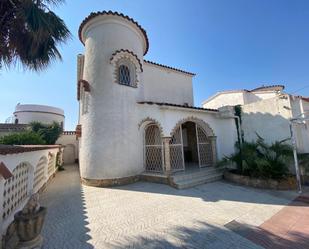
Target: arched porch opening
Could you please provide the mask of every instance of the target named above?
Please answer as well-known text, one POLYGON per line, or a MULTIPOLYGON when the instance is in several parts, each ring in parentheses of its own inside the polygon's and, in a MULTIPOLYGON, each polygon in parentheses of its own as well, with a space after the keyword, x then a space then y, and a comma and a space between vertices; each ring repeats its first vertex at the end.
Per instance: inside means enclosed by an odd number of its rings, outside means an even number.
POLYGON ((160 128, 159 127, 156 123, 149 123, 149 124, 145 126, 144 147, 144 163, 145 171, 152 172, 163 172, 164 170, 164 156, 163 145, 160 128))
POLYGON ((173 130, 170 143, 170 163, 171 171, 174 172, 183 170, 213 166, 216 161, 216 140, 214 134, 212 130, 207 123, 201 120, 191 119, 187 119, 177 125, 173 130))

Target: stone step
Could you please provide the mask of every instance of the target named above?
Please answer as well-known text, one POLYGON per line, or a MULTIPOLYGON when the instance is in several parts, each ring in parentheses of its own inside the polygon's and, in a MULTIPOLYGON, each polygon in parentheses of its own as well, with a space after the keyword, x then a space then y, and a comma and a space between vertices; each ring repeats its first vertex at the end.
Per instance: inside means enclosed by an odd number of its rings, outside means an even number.
POLYGON ((223 177, 222 173, 214 173, 206 176, 202 176, 197 178, 191 179, 187 179, 179 181, 174 182, 173 185, 178 189, 184 189, 194 187, 198 185, 199 185, 212 182, 219 180, 221 180, 223 177))
POLYGON ((223 175, 224 168, 221 168, 211 167, 209 168, 202 168, 202 169, 190 172, 182 172, 171 176, 171 179, 175 182, 181 181, 184 180, 198 179, 201 177, 206 177, 210 175, 216 174, 220 174, 223 175))

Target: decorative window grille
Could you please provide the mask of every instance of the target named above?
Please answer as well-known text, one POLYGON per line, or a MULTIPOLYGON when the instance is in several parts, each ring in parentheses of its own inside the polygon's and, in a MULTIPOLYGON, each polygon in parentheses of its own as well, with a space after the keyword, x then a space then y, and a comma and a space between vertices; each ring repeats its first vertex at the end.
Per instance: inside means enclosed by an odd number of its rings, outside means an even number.
POLYGON ((120 65, 118 70, 118 74, 119 84, 127 85, 129 86, 131 85, 131 81, 130 70, 128 66, 124 65, 120 65))
POLYGON ((175 132, 171 139, 170 146, 170 158, 171 170, 175 172, 176 171, 180 171, 185 169, 184 160, 183 144, 182 133, 182 127, 180 126, 175 132))
POLYGON ((52 175, 55 171, 56 162, 56 158, 54 154, 50 154, 50 156, 48 164, 48 176, 52 175))
POLYGON ((35 191, 33 192, 36 192, 44 183, 46 179, 45 174, 45 168, 47 165, 47 159, 45 157, 41 157, 37 165, 36 169, 34 173, 34 183, 33 187, 35 191))
POLYGON ((198 149, 199 161, 200 167, 212 166, 213 164, 213 155, 211 142, 207 137, 207 136, 203 130, 197 125, 196 124, 197 141, 198 149))
POLYGON ((13 176, 8 179, 4 182, 3 203, 3 219, 7 218, 14 210, 18 208, 21 203, 27 198, 28 194, 28 189, 29 171, 30 173, 29 166, 25 163, 21 163, 12 172, 13 176))
POLYGON ((145 130, 145 167, 146 171, 155 172, 162 172, 164 163, 163 162, 163 145, 161 137, 160 131, 157 125, 154 124, 148 125, 145 130))

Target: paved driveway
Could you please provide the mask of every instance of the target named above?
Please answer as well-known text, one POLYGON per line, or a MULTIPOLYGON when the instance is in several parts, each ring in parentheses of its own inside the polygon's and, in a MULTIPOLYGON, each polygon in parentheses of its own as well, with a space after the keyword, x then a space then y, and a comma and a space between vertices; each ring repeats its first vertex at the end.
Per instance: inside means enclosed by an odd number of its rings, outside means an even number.
POLYGON ((294 198, 296 194, 291 192, 271 192, 254 190, 222 182, 208 184, 185 190, 177 190, 165 185, 140 182, 122 187, 108 188, 97 188, 80 185, 77 165, 66 166, 66 170, 58 173, 41 197, 41 204, 48 207, 48 212, 43 230, 44 242, 44 248, 70 248, 74 249, 99 248, 105 249, 114 248, 205 248, 209 249, 216 248, 224 249, 229 248, 233 249, 240 248, 246 249, 255 248, 262 248, 229 229, 229 224, 235 223, 250 226, 259 226, 279 211, 294 198))

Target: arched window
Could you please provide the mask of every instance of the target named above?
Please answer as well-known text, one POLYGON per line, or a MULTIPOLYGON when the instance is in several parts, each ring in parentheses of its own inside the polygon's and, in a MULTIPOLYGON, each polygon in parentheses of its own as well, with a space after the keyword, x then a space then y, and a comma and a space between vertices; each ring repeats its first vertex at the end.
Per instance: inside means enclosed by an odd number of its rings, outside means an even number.
POLYGON ((139 58, 134 52, 125 49, 122 49, 115 51, 110 59, 111 64, 114 66, 113 74, 115 83, 123 85, 132 87, 137 88, 137 85, 140 80, 140 76, 143 71, 143 66, 139 58))
POLYGON ((129 87, 132 83, 131 82, 130 70, 128 66, 122 64, 122 65, 119 66, 118 70, 118 74, 119 84, 128 85, 129 87))

